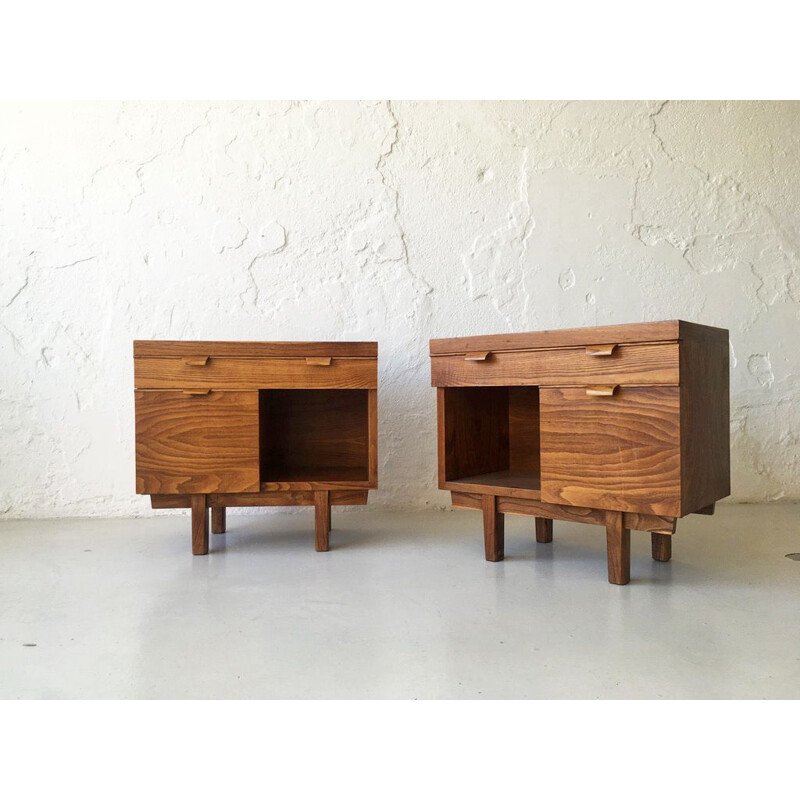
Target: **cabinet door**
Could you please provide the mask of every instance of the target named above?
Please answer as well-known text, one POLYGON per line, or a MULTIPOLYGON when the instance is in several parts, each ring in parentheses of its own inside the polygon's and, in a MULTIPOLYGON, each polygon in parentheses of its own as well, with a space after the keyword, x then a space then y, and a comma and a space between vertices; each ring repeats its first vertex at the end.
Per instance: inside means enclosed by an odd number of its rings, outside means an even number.
POLYGON ((259 491, 259 461, 259 391, 210 391, 200 394, 182 390, 135 391, 136 419, 136 489, 139 494, 169 494, 259 491))
POLYGON ((678 386, 652 387, 617 387, 611 396, 592 396, 583 387, 541 388, 541 485, 543 502, 673 516, 680 516, 680 403, 678 386))

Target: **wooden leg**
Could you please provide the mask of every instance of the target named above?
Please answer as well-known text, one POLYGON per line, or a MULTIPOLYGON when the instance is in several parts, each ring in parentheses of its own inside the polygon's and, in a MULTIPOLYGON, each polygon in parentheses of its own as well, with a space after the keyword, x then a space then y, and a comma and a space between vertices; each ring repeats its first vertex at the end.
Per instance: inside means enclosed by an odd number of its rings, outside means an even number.
POLYGON ((314 491, 315 513, 315 547, 318 552, 329 551, 329 535, 331 524, 331 517, 330 496, 329 491, 314 491))
POLYGON ((211 510, 211 529, 213 534, 224 534, 226 531, 226 507, 213 507, 211 510))
POLYGON ((652 558, 657 561, 664 562, 670 561, 672 553, 672 536, 651 531, 652 558))
POLYGON ((606 516, 608 575, 609 582, 613 584, 622 585, 629 583, 630 577, 630 530, 623 527, 623 516, 621 512, 613 511, 607 511, 606 516))
POLYGON ((553 519, 536 517, 535 520, 536 542, 541 543, 551 543, 553 540, 553 519))
POLYGON ((504 514, 497 512, 497 499, 495 495, 483 495, 483 516, 485 547, 485 557, 487 561, 498 562, 504 559, 504 514))
POLYGON ((207 555, 209 548, 209 537, 208 514, 207 497, 203 494, 196 494, 191 496, 192 538, 192 553, 195 555, 207 555))

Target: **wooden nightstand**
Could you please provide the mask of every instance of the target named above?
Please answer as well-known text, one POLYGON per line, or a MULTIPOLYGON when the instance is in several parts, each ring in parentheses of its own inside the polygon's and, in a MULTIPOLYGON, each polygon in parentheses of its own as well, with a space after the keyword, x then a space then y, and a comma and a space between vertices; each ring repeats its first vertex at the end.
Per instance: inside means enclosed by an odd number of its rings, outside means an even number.
POLYGON ((713 514, 714 503, 730 493, 729 424, 729 331, 682 321, 662 322, 432 340, 430 344, 432 383, 438 389, 439 488, 452 491, 453 506, 483 510, 486 560, 498 561, 503 559, 503 513, 534 515, 537 542, 552 542, 552 520, 557 519, 606 525, 609 582, 628 584, 630 571, 630 529, 651 531, 653 559, 668 562, 677 519, 690 513, 713 514))
POLYGON ((225 533, 225 508, 232 506, 315 506, 316 550, 329 550, 330 506, 366 504, 369 490, 377 487, 377 342, 230 342, 134 341, 134 365, 136 426, 136 492, 151 495, 152 508, 192 508, 192 553, 200 555, 208 553, 208 512, 211 508, 213 533, 225 533))

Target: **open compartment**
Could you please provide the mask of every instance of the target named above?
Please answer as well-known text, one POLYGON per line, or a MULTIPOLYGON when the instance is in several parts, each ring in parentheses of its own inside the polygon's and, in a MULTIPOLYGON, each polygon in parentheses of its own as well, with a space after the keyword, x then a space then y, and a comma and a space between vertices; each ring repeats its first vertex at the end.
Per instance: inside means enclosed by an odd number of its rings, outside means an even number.
POLYGON ((281 389, 259 391, 260 473, 262 483, 325 482, 367 482, 369 478, 369 423, 368 390, 334 389, 329 390, 281 389))
POLYGON ((493 386, 489 387, 449 387, 440 389, 440 471, 440 481, 447 484, 460 484, 466 492, 469 485, 522 490, 538 492, 540 488, 540 429, 539 388, 534 386, 493 386))

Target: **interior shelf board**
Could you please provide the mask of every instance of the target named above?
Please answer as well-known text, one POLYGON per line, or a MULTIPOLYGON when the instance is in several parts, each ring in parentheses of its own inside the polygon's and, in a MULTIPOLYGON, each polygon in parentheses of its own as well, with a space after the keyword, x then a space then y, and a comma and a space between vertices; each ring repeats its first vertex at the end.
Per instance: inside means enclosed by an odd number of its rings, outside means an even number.
POLYGON ((499 494, 512 493, 516 491, 526 492, 526 496, 540 495, 540 473, 524 470, 514 470, 508 469, 464 477, 459 479, 447 481, 448 487, 452 485, 457 490, 461 488, 466 491, 468 487, 488 487, 507 491, 495 491, 490 493, 499 494))

